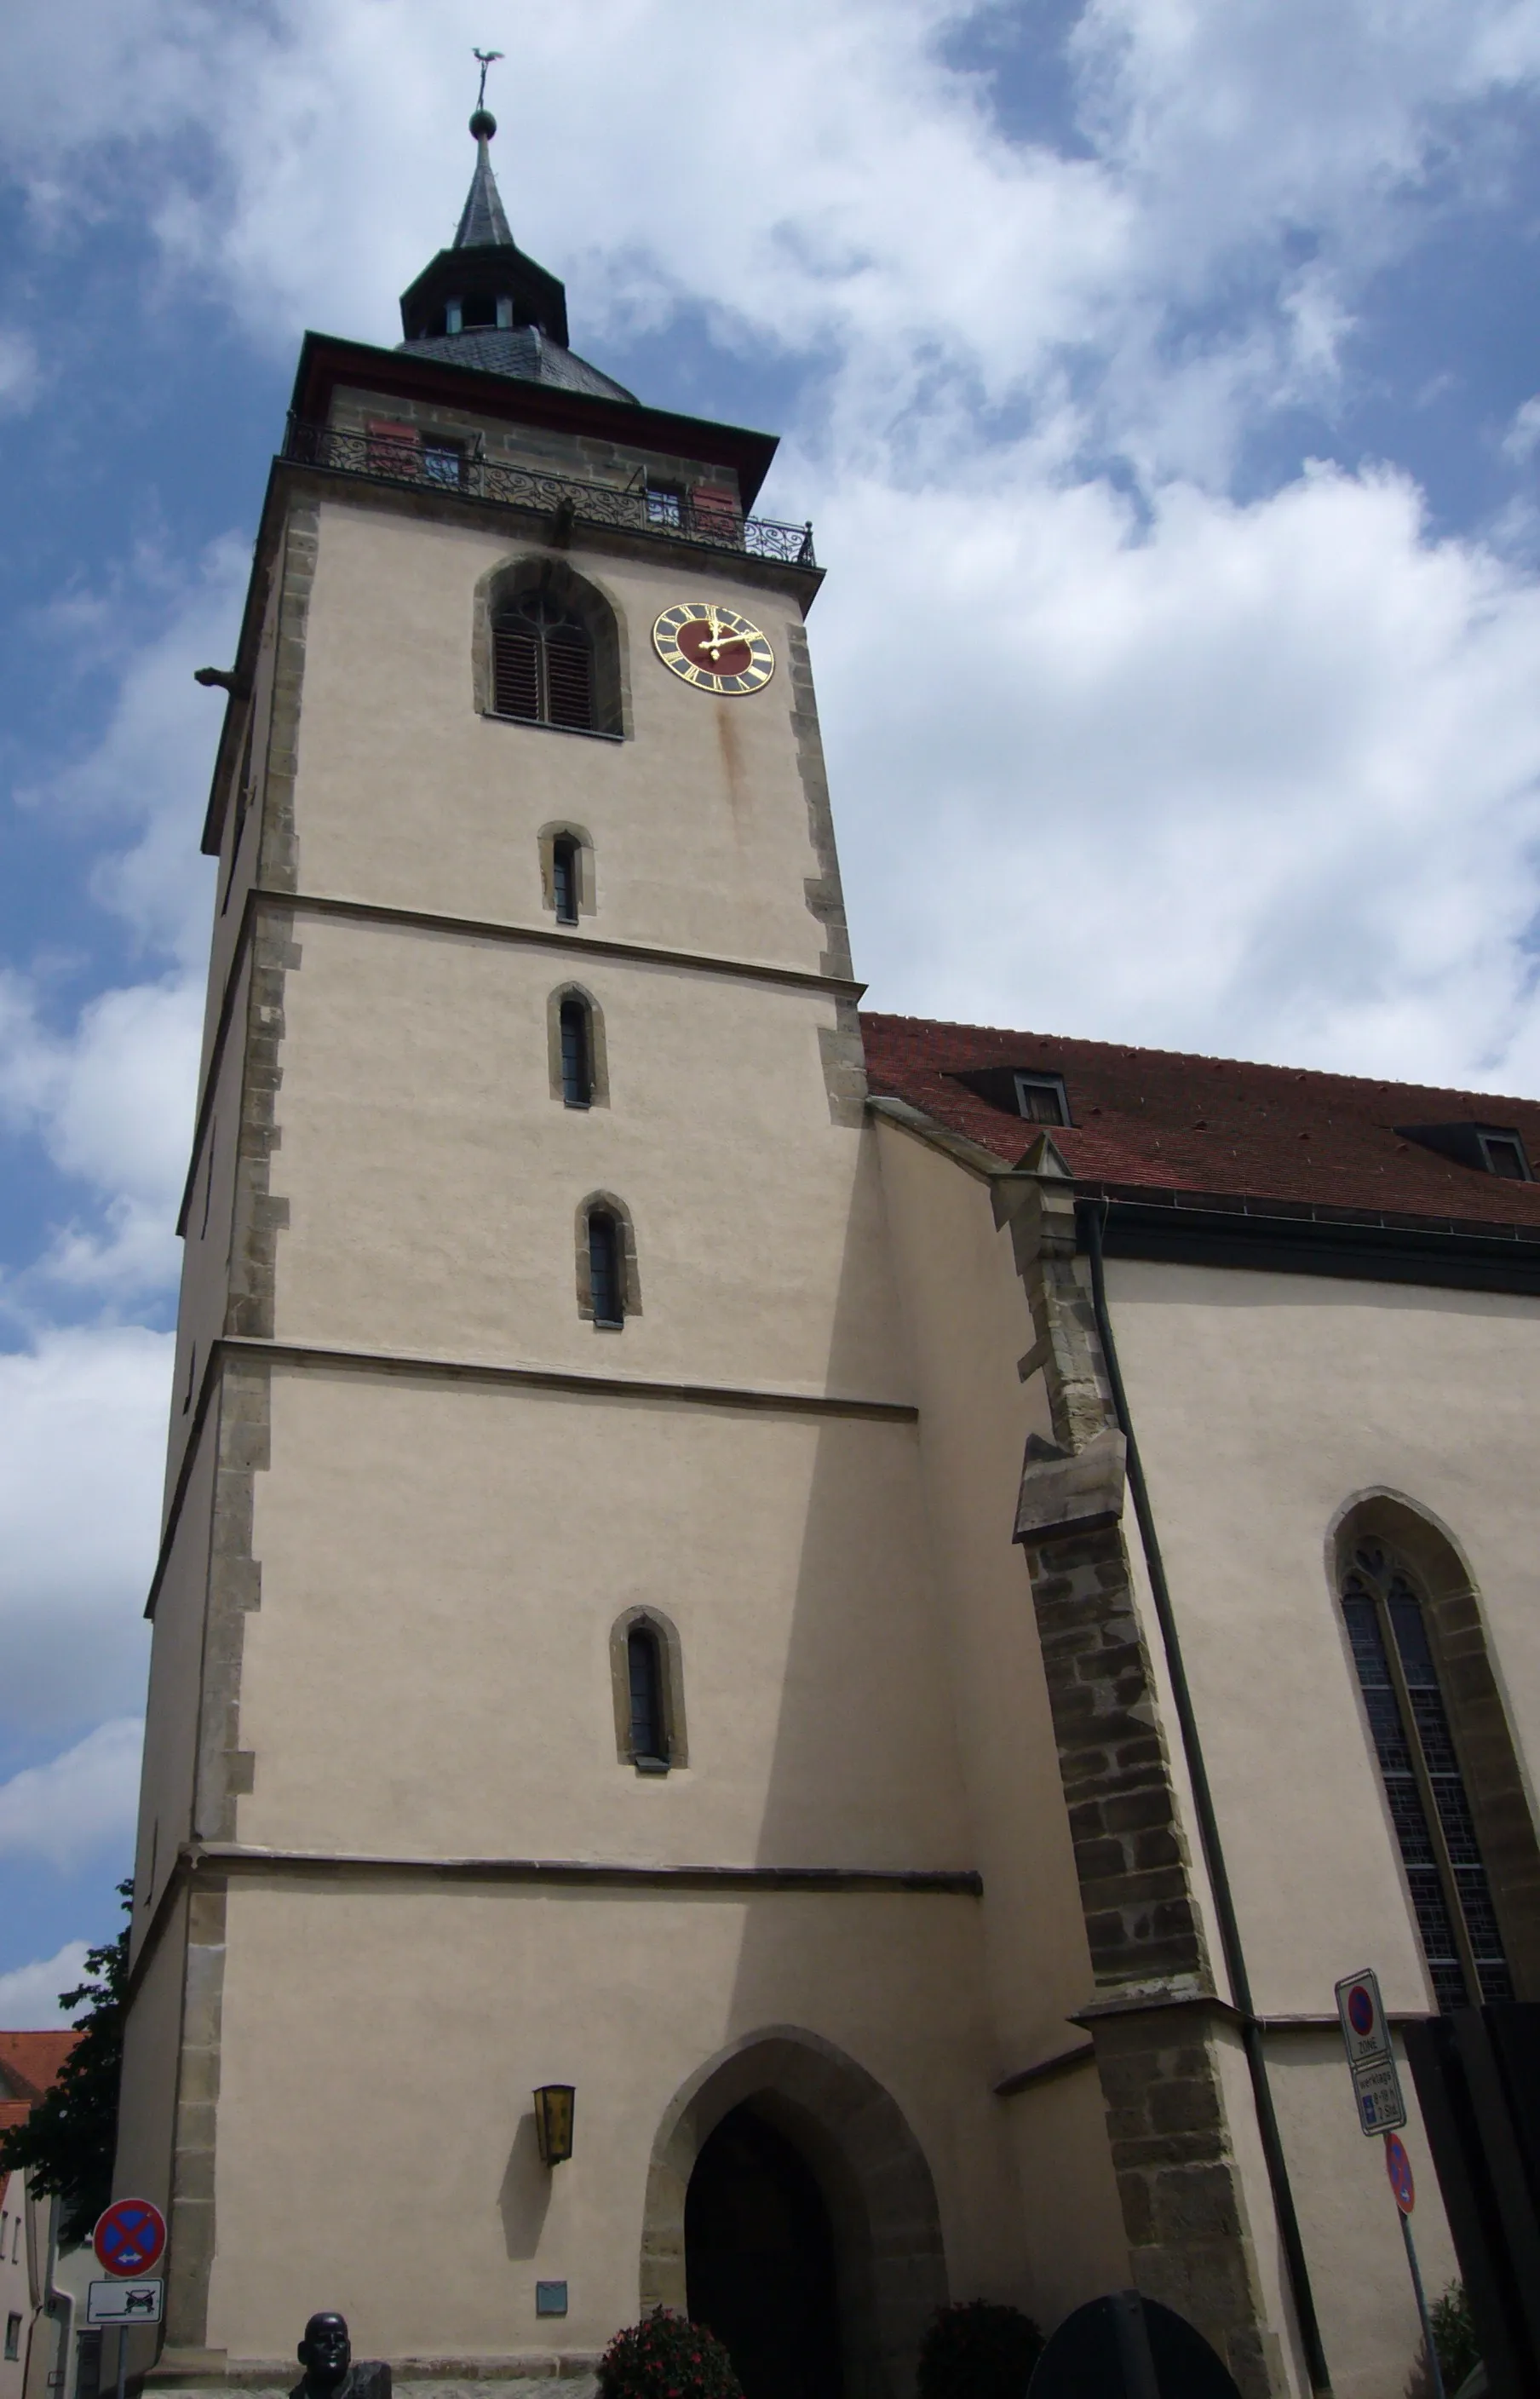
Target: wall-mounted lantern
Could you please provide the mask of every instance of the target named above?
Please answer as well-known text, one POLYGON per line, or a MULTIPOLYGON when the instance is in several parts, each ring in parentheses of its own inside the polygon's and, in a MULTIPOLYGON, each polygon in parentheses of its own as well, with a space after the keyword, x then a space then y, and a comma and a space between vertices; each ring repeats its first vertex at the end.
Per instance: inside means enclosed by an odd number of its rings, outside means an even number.
POLYGON ((572 2158, 574 2143, 574 2086, 565 2085, 545 2085, 534 2090, 534 2118, 539 2156, 543 2165, 549 2167, 572 2158))

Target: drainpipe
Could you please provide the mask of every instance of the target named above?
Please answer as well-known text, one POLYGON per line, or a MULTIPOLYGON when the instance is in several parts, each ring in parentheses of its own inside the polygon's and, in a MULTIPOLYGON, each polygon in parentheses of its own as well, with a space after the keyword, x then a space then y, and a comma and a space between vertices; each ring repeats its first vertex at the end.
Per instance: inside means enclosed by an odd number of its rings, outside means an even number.
POLYGON ((1237 2011, 1261 2138, 1293 2305, 1313 2392, 1329 2395, 1331 2385, 1287 2164, 1271 2093, 1261 2027, 1257 2019, 1214 1807, 1164 1565, 1119 1365, 1106 1296, 1102 1247, 1102 1225, 1110 1201, 1079 1201, 1076 1212, 1087 1235, 1094 1312, 1117 1422, 1126 1441, 1128 1476, 1166 1660, 1232 1998, 1237 2011))

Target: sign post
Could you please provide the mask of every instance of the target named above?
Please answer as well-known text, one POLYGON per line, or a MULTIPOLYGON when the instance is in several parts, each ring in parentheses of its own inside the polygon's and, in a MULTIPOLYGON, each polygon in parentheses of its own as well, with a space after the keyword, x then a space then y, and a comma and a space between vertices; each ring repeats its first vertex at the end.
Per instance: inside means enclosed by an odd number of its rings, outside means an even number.
POLYGON ((130 2321, 160 2322, 161 2284, 147 2280, 164 2255, 167 2238, 166 2221, 155 2203, 131 2197, 115 2201, 98 2217, 91 2241, 98 2262, 121 2288, 121 2304, 115 2308, 109 2302, 120 2296, 113 2283, 91 2283, 88 2295, 88 2322, 117 2323, 116 2399, 124 2399, 127 2336, 130 2321))
POLYGON ((1399 2223, 1427 2354, 1435 2399, 1447 2399, 1411 2228, 1411 2216, 1414 2204, 1414 2183, 1410 2158, 1398 2133, 1385 2135, 1385 2167, 1398 2207, 1399 2223))
POLYGON ((1360 2128, 1366 2136, 1383 2136, 1387 2176, 1392 2188, 1429 2365, 1435 2399, 1447 2399, 1411 2230, 1415 2193, 1412 2163, 1399 2131, 1407 2122, 1407 2112, 1375 1973, 1367 1968, 1338 1982, 1335 1991, 1360 2128))

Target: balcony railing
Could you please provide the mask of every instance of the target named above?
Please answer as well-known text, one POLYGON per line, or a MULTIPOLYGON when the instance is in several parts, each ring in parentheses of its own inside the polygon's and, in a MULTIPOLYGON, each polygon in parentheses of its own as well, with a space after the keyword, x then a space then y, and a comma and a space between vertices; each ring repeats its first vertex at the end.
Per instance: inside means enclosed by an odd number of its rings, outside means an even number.
POLYGON ((728 497, 704 487, 687 491, 630 488, 591 482, 493 461, 403 428, 400 439, 371 430, 344 430, 290 420, 283 455, 290 461, 393 484, 457 492, 510 508, 740 553, 810 570, 817 567, 811 523, 797 525, 741 515, 728 497))

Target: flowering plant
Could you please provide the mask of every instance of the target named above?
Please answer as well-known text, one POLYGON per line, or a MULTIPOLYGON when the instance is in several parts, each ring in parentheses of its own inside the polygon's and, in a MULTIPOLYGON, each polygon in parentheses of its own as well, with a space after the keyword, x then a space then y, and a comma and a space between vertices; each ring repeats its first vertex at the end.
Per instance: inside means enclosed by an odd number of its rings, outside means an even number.
POLYGON ((709 2329, 661 2309, 636 2324, 621 2330, 612 2339, 598 2367, 601 2399, 743 2399, 728 2351, 709 2329))

